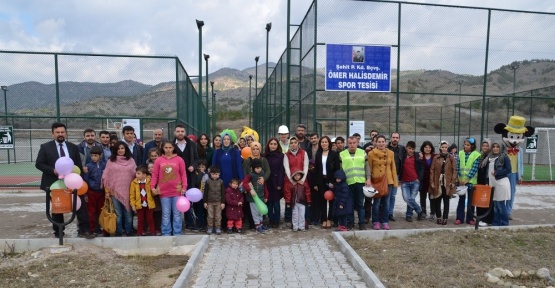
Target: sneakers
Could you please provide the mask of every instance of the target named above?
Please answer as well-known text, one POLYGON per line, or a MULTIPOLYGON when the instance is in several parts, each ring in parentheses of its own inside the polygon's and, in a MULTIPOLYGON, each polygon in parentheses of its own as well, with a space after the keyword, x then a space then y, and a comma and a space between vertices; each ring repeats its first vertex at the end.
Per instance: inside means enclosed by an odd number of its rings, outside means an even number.
POLYGON ((433 222, 436 218, 434 214, 430 214, 429 221, 432 221, 433 222))
POLYGON ((267 226, 263 224, 261 226, 264 231, 266 231, 270 230, 270 227, 267 226))
POLYGON ((338 227, 337 231, 342 232, 350 231, 346 228, 348 227, 342 226, 341 225, 339 226, 338 227))
POLYGON ((409 222, 413 222, 413 221, 412 217, 406 217, 406 221, 409 222))
POLYGON ((457 225, 463 224, 462 223, 462 221, 458 219, 456 220, 455 220, 454 224, 457 225))
POLYGON ((256 231, 259 233, 264 234, 266 230, 263 229, 262 225, 260 225, 257 229, 256 227, 256 231))
POLYGON ((211 235, 213 232, 213 228, 209 227, 208 227, 207 231, 206 231, 208 235, 211 235))
POLYGON ((379 222, 375 222, 374 224, 373 222, 373 229, 376 230, 380 230, 380 226, 379 222))
POLYGON ((88 239, 94 239, 95 237, 95 235, 90 233, 87 231, 85 232, 80 233, 79 232, 78 237, 88 239))
POLYGON ((359 230, 366 230, 365 225, 363 224, 359 224, 359 230))
POLYGON ((220 228, 216 228, 216 235, 221 235, 221 229, 220 228))
POLYGON ((388 223, 384 223, 386 224, 382 224, 382 229, 385 230, 390 230, 390 227, 388 223))
POLYGON ((389 215, 389 221, 395 222, 396 220, 393 215, 389 215))
POLYGON ((237 228, 237 233, 242 233, 243 231, 243 230, 239 228, 238 230, 237 228))
POLYGON ((486 223, 486 222, 480 221, 479 224, 480 227, 485 227, 489 225, 486 223))
POLYGON ((417 220, 420 221, 426 219, 426 213, 424 212, 422 212, 418 214, 417 220))
POLYGON ((227 234, 232 234, 233 230, 232 228, 227 228, 227 234))
POLYGON ((475 225, 477 223, 473 220, 471 220, 467 222, 469 223, 467 224, 471 225, 475 225))

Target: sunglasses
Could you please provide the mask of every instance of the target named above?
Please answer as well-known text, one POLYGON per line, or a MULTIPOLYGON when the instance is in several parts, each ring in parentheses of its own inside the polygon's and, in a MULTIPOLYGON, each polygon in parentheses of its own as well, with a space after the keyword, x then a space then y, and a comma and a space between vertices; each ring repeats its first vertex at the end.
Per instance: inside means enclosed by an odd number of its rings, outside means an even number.
POLYGON ((476 142, 476 140, 474 138, 470 137, 465 139, 467 140, 465 141, 467 141, 471 144, 475 144, 476 142))

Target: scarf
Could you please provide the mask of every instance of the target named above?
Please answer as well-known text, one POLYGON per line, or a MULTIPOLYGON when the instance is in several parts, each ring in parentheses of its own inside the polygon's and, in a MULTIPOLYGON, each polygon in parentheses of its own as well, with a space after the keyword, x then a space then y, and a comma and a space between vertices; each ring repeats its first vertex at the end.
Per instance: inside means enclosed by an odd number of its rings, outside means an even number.
POLYGON ((492 141, 488 138, 484 138, 484 139, 481 144, 486 143, 489 145, 489 152, 481 152, 481 157, 480 168, 484 168, 488 163, 489 161, 488 156, 492 149, 492 141))
POLYGON ((491 149, 489 154, 486 158, 488 161, 489 162, 491 158, 493 162, 494 160, 495 162, 494 157, 498 159, 495 163, 495 170, 504 166, 504 161, 507 156, 504 145, 496 141, 492 143, 491 149), (496 154, 494 153, 493 152, 493 145, 496 144, 500 146, 500 152, 496 154))
POLYGON ((232 149, 233 145, 231 145, 227 147, 226 147, 222 145, 221 147, 222 151, 227 153, 232 149))
POLYGON ((115 196, 117 200, 122 203, 127 211, 130 211, 129 188, 131 183, 134 179, 136 166, 135 161, 131 158, 127 159, 123 156, 118 155, 115 161, 108 161, 108 162, 102 176, 102 181, 105 188, 109 190, 111 194, 115 196))

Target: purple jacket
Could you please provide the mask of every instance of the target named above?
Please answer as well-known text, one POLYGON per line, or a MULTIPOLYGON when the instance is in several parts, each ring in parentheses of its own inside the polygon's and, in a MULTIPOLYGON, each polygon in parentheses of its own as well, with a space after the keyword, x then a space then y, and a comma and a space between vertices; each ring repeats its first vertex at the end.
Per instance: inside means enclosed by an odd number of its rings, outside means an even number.
POLYGON ((244 197, 242 193, 241 193, 239 189, 234 189, 230 187, 227 187, 225 193, 226 203, 226 207, 225 212, 228 220, 237 220, 243 218, 243 207, 237 204, 240 202, 244 204, 244 197))
POLYGON ((283 190, 285 175, 285 170, 283 162, 284 154, 277 151, 272 151, 267 153, 266 158, 268 162, 270 167, 271 175, 267 182, 266 182, 269 193, 268 201, 279 201, 283 196, 283 190), (281 189, 277 191, 277 187, 280 187, 281 189))

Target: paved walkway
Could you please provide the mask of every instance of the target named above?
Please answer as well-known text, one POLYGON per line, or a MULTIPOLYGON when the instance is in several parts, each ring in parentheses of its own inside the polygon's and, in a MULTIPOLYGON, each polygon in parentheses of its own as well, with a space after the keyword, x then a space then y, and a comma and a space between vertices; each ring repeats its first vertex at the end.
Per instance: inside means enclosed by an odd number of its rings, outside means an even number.
POLYGON ((209 249, 200 264, 201 266, 193 278, 193 287, 324 287, 366 287, 366 284, 340 251, 329 234, 322 231, 304 232, 293 232, 282 229, 278 231, 270 231, 263 235, 250 232, 245 235, 233 235, 211 236, 209 249), (317 232, 319 237, 315 237, 317 232))

